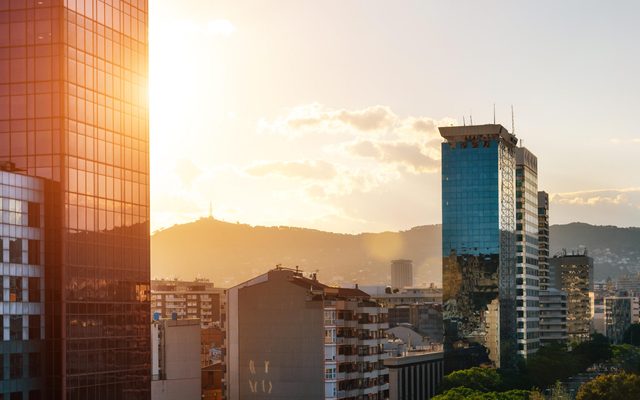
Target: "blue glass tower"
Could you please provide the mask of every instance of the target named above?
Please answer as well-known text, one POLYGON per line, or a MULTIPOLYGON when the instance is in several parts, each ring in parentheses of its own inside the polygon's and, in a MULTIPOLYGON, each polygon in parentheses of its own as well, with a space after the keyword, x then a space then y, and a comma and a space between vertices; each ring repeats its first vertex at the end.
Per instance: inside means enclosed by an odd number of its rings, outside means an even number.
POLYGON ((445 335, 445 361, 448 371, 482 363, 490 363, 498 367, 507 367, 513 364, 516 352, 516 307, 515 226, 515 152, 517 138, 500 125, 480 125, 482 126, 441 127, 440 132, 445 141, 442 145, 442 216, 443 292, 445 335))

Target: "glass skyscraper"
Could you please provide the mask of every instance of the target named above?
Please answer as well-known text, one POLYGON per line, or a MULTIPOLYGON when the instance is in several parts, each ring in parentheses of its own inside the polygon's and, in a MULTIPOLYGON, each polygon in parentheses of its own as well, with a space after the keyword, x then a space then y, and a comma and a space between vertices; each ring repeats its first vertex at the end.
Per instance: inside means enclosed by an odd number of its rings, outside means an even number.
POLYGON ((149 150, 147 90, 148 26, 147 0, 0 0, 0 161, 9 161, 29 175, 45 178, 44 243, 45 347, 43 368, 47 390, 41 398, 64 399, 150 399, 149 254, 149 150))
POLYGON ((539 334, 539 252, 538 236, 539 232, 537 172, 537 157, 524 147, 517 147, 516 152, 516 272, 517 298, 516 302, 517 312, 518 353, 525 357, 537 351, 540 345, 539 334))
POLYGON ((445 141, 442 145, 442 216, 443 292, 445 335, 445 367, 450 370, 489 361, 498 367, 507 367, 513 364, 516 348, 516 311, 515 306, 516 288, 515 245, 515 152, 517 138, 500 125, 441 127, 440 132, 445 141))

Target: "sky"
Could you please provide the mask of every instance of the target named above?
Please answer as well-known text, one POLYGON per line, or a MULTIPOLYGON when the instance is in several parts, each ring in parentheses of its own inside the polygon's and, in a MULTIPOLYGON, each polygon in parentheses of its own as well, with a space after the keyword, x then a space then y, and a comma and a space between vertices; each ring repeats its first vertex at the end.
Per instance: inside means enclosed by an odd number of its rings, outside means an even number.
POLYGON ((151 207, 152 231, 207 216, 210 208, 215 219, 267 226, 286 225, 349 233, 408 229, 414 226, 441 223, 440 160, 438 125, 492 123, 495 103, 496 121, 512 130, 511 105, 514 107, 515 134, 538 158, 539 189, 551 194, 551 224, 579 221, 601 225, 640 226, 640 133, 637 117, 640 104, 640 55, 638 48, 640 2, 558 1, 515 2, 505 1, 331 1, 150 0, 150 29, 151 207))

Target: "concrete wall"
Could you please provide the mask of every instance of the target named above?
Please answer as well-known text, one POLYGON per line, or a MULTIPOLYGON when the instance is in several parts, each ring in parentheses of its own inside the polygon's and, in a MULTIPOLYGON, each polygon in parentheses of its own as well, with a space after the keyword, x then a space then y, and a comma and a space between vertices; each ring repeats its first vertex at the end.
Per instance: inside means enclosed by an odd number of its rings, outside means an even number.
MULTIPOLYGON (((152 400, 201 400, 200 338, 200 320, 194 320, 164 320, 160 321, 161 338, 157 340, 152 339, 152 343, 158 343, 158 346, 152 349, 152 359, 159 361, 160 376, 161 380, 153 380, 151 387, 152 400)), ((158 332, 155 328, 151 332, 158 332)))
POLYGON ((324 399, 324 316, 321 302, 308 300, 309 289, 292 283, 288 280, 286 271, 270 271, 268 280, 261 279, 259 283, 244 287, 237 287, 229 291, 229 324, 228 328, 229 368, 229 399, 324 399))

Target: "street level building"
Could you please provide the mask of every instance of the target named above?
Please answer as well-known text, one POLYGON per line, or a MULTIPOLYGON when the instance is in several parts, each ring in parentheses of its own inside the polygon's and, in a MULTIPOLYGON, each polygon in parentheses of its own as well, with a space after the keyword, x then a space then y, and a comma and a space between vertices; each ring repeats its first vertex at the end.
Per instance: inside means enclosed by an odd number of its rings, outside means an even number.
POLYGON ((444 140, 442 144, 442 244, 443 266, 443 317, 445 329, 445 364, 448 371, 464 368, 489 361, 498 368, 514 365, 517 352, 516 331, 516 303, 515 226, 516 216, 515 155, 517 138, 501 125, 439 127, 440 133, 444 140))
POLYGON ((434 396, 439 385, 443 378, 444 372, 444 353, 441 351, 408 351, 399 356, 387 358, 384 362, 385 366, 389 369, 389 400, 421 400, 430 399, 434 396))
POLYGON ((226 365, 226 398, 231 400, 260 398, 297 399, 387 399, 389 395, 388 371, 383 362, 387 355, 383 350, 384 332, 388 327, 386 310, 370 299, 369 295, 358 289, 330 287, 318 282, 314 277, 305 277, 300 271, 277 268, 228 290, 226 308, 226 352, 224 361, 226 365))
POLYGON ((153 400, 201 400, 201 395, 200 335, 200 321, 196 319, 185 319, 179 320, 162 319, 153 321, 151 327, 152 373, 151 392, 153 400))

